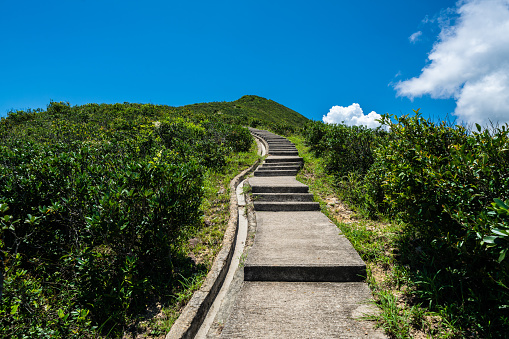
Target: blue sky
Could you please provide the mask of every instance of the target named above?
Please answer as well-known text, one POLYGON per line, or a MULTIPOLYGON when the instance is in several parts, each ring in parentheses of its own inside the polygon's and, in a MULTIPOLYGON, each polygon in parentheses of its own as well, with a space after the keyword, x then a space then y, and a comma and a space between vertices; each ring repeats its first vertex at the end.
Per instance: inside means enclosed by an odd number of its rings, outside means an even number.
MULTIPOLYGON (((446 43, 462 45, 460 28, 468 25, 466 12, 460 10, 469 4, 481 16, 482 3, 500 2, 507 9, 507 0, 463 1, 419 1, 415 0, 387 1, 215 1, 146 1, 88 0, 46 1, 0 0, 0 115, 5 116, 10 109, 43 108, 51 101, 68 101, 72 105, 91 103, 139 102, 177 106, 201 102, 235 100, 246 94, 258 95, 278 102, 314 120, 321 120, 325 114, 331 119, 349 119, 357 114, 381 113, 404 114, 418 108, 427 116, 442 118, 458 109, 459 102, 471 108, 468 100, 460 101, 470 79, 436 80, 451 65, 440 65, 440 58, 428 59, 432 51, 438 51, 440 56, 454 54, 446 43), (440 53, 441 43, 446 51, 440 53)), ((499 74, 503 86, 507 68, 496 67, 504 61, 492 57, 494 67, 478 72, 476 80, 481 81, 491 74, 499 74)), ((466 121, 476 119, 475 113, 473 118, 463 115, 466 121)), ((503 14, 498 22, 509 21, 503 14)), ((504 55, 499 47, 497 56, 504 55)))

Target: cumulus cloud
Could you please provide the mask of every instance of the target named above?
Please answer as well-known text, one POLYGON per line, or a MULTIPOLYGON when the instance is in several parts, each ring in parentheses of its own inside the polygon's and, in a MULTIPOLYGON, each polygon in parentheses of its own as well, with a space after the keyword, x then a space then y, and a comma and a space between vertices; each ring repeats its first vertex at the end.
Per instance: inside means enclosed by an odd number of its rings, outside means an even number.
POLYGON ((374 111, 373 111, 367 115, 364 115, 363 111, 358 103, 354 103, 348 107, 338 106, 334 106, 330 109, 328 114, 323 116, 323 122, 331 124, 335 123, 338 124, 343 123, 348 126, 359 125, 363 125, 369 128, 375 128, 381 125, 375 120, 376 120, 382 117, 374 111))
POLYGON ((414 33, 409 37, 409 41, 412 43, 416 43, 420 38, 422 34, 422 31, 418 31, 414 33))
POLYGON ((444 12, 455 19, 442 26, 438 41, 434 45, 428 57, 429 61, 419 76, 408 80, 398 82, 395 87, 399 96, 405 96, 411 98, 429 94, 432 98, 455 98, 457 106, 454 113, 460 120, 470 123, 486 123, 490 120, 494 122, 509 122, 509 0, 464 0, 458 2, 457 8, 453 11, 444 12))

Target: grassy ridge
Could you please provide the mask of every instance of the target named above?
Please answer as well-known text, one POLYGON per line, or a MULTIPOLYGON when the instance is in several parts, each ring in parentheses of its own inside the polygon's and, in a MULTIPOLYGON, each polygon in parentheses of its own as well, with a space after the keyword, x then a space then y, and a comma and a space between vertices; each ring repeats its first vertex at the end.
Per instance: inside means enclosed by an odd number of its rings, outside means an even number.
POLYGON ((177 109, 183 111, 188 110, 191 112, 198 112, 202 114, 214 114, 236 122, 243 121, 243 125, 249 125, 252 127, 261 127, 272 128, 273 130, 284 129, 298 129, 303 127, 309 120, 300 114, 274 101, 251 95, 247 95, 235 101, 231 102, 220 102, 202 103, 184 106, 177 109))

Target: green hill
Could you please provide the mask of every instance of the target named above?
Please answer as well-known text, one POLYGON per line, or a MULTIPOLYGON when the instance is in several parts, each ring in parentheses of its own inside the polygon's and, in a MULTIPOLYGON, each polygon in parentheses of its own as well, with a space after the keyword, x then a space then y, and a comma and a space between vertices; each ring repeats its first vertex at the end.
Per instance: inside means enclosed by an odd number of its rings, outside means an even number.
POLYGON ((94 103, 72 106, 68 103, 58 102, 51 102, 48 106, 46 112, 42 109, 10 112, 7 118, 2 118, 0 125, 0 135, 12 137, 12 133, 20 132, 25 135, 30 134, 27 129, 50 127, 47 132, 54 131, 51 127, 57 121, 74 124, 76 123, 89 126, 118 129, 130 129, 134 124, 149 121, 155 121, 159 119, 180 117, 188 120, 200 122, 206 120, 236 125, 268 128, 279 133, 283 133, 301 128, 309 121, 306 117, 272 100, 252 95, 246 95, 235 101, 229 102, 221 102, 199 103, 176 107, 172 106, 134 103, 98 104, 94 103))
POLYGON ((223 115, 236 121, 241 122, 245 125, 265 125, 270 126, 275 124, 282 125, 286 125, 292 128, 300 128, 310 120, 293 110, 286 107, 274 101, 257 96, 251 95, 246 95, 235 101, 231 102, 221 102, 201 103, 183 106, 176 109, 179 110, 188 110, 194 113, 199 113, 209 115, 223 115))

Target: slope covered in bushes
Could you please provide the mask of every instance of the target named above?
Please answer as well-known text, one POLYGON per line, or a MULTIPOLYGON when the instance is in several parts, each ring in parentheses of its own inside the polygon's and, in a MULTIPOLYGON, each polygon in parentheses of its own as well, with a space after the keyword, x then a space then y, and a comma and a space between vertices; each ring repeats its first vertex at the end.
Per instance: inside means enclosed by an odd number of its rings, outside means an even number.
POLYGON ((235 101, 231 102, 217 102, 194 104, 181 107, 179 110, 188 110, 192 112, 200 112, 203 114, 215 114, 236 123, 239 123, 253 127, 260 127, 269 128, 277 133, 285 133, 297 130, 303 127, 309 120, 305 117, 298 113, 274 101, 260 97, 251 95, 247 95, 235 101))
POLYGON ((91 104, 73 107, 66 103, 51 102, 46 110, 11 112, 7 118, 0 121, 0 227, 1 274, 0 337, 82 337, 102 335, 120 336, 146 308, 149 302, 169 299, 197 269, 184 250, 189 236, 204 224, 202 205, 206 178, 213 176, 226 176, 225 169, 237 171, 228 167, 231 154, 243 154, 252 150, 253 140, 247 129, 240 124, 249 120, 239 118, 236 124, 231 119, 205 112, 142 104, 91 104))
POLYGON ((509 221, 508 217, 509 193, 509 131, 506 126, 483 129, 479 125, 473 131, 443 122, 437 123, 425 119, 417 112, 412 116, 383 116, 382 123, 388 127, 387 131, 340 125, 328 125, 318 122, 309 123, 304 134, 309 146, 324 159, 325 169, 335 177, 335 183, 345 200, 360 211, 372 217, 383 216, 404 223, 395 251, 395 258, 399 265, 399 273, 409 278, 412 283, 411 294, 415 304, 425 306, 428 311, 440 314, 464 337, 503 337, 509 325, 509 259, 507 253, 509 246, 509 221))

